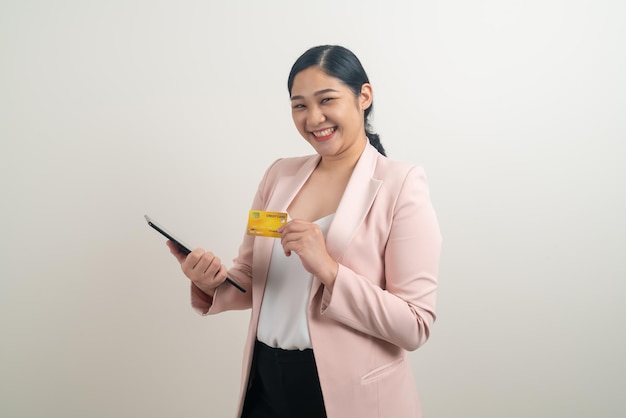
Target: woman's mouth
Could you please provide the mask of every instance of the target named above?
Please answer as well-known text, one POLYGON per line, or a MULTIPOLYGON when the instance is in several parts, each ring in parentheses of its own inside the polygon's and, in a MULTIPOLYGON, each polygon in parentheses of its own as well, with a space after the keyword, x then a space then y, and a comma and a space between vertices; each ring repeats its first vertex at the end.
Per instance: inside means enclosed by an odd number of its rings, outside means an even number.
POLYGON ((329 128, 317 131, 313 131, 311 132, 315 138, 315 139, 319 141, 323 141, 331 138, 335 132, 336 131, 336 127, 331 127, 333 128, 329 128))

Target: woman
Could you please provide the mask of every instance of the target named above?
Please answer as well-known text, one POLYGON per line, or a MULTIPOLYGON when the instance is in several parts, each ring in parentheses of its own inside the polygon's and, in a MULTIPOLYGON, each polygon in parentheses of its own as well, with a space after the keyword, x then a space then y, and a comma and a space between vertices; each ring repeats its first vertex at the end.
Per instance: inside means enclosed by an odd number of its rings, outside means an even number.
POLYGON ((266 171, 253 202, 252 209, 289 213, 289 220, 280 230, 281 238, 245 236, 233 266, 228 270, 215 255, 198 248, 186 257, 171 243, 167 243, 191 282, 192 306, 205 315, 236 309, 252 309, 244 360, 239 417, 411 417, 422 416, 407 351, 415 350, 427 340, 433 323, 441 239, 436 216, 431 204, 423 169, 387 159, 377 135, 370 133, 368 118, 372 110, 373 90, 357 56, 340 46, 317 46, 306 51, 293 65, 288 81, 293 120, 300 134, 316 150, 313 156, 279 159, 266 171), (245 294, 223 283, 228 276, 248 290, 245 294))

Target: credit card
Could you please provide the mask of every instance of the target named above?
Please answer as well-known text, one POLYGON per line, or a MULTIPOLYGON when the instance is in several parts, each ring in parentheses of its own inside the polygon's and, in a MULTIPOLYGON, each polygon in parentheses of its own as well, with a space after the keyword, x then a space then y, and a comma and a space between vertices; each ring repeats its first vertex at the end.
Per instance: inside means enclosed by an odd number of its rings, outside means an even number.
POLYGON ((281 237, 281 234, 277 230, 287 222, 288 217, 287 213, 277 212, 271 212, 256 210, 250 210, 249 215, 247 229, 247 234, 250 235, 270 237, 281 237))

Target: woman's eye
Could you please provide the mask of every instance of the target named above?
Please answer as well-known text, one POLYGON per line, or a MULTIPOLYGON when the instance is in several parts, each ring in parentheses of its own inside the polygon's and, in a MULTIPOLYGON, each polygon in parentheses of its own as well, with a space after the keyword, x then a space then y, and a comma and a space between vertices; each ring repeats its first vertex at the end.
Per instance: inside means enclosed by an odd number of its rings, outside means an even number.
POLYGON ((331 98, 323 98, 321 101, 322 105, 323 104, 328 102, 333 99, 331 98))
POLYGON ((296 104, 291 107, 294 109, 300 109, 304 108, 304 105, 302 104, 296 104))

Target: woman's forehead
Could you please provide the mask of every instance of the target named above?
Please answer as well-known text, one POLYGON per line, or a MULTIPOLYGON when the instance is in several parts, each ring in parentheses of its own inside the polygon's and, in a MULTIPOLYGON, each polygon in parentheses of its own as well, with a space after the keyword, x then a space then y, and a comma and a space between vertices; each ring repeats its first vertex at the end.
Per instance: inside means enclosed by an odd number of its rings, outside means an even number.
POLYGON ((301 71, 295 76, 291 92, 292 99, 296 96, 302 96, 304 97, 331 91, 341 92, 347 89, 347 86, 337 78, 329 75, 323 71, 320 67, 310 67, 301 71))

